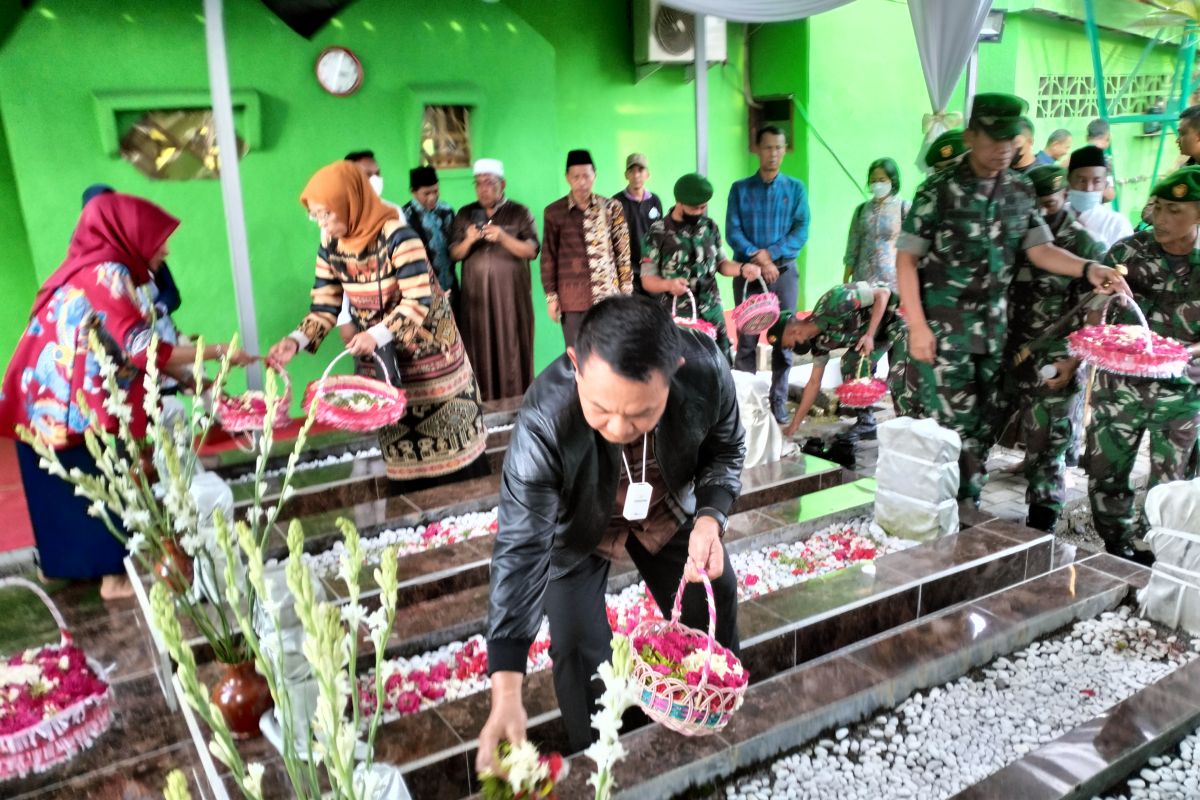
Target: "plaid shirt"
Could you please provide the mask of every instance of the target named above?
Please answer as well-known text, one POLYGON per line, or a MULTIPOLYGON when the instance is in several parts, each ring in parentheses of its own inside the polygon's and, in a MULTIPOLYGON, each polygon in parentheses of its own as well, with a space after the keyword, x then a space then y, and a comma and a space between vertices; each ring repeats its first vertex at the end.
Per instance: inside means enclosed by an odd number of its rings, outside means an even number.
POLYGON ((731 187, 727 204, 726 239, 734 251, 734 261, 749 261, 753 252, 765 248, 774 262, 794 261, 807 240, 810 217, 806 191, 803 182, 780 173, 769 183, 764 182, 757 172, 752 176, 736 182, 731 187))

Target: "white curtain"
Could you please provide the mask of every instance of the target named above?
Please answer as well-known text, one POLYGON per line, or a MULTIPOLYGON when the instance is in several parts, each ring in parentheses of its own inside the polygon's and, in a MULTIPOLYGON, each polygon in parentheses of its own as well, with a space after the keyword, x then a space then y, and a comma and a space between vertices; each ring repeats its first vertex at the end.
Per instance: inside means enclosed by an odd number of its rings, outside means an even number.
POLYGON ((667 0, 663 4, 675 9, 695 14, 702 14, 717 17, 736 22, 776 22, 800 19, 847 4, 854 0, 667 0))
POLYGON ((929 142, 945 131, 960 126, 962 122, 961 114, 947 114, 946 110, 950 97, 962 74, 975 47, 978 37, 992 4, 990 0, 909 0, 908 5, 933 113, 925 115, 923 121, 924 139, 918 161, 923 166, 922 158, 929 142))

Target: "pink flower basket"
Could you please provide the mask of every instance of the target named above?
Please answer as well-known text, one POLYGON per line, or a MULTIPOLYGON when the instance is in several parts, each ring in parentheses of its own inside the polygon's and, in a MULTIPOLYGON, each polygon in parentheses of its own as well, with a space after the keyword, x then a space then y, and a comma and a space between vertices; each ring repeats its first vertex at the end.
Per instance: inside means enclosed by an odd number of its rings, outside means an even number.
POLYGON ((690 318, 677 316, 676 310, 678 295, 672 299, 672 316, 676 326, 697 331, 715 340, 717 339, 717 329, 713 324, 698 318, 696 304, 693 293, 688 289, 687 294, 691 304, 692 314, 690 318))
POLYGON ((1113 294, 1104 308, 1105 320, 1115 298, 1119 298, 1134 311, 1141 325, 1124 325, 1106 324, 1086 326, 1068 336, 1068 346, 1072 355, 1087 363, 1107 372, 1141 378, 1176 378, 1183 375, 1192 357, 1187 348, 1178 341, 1164 337, 1150 330, 1143 314, 1132 298, 1122 294, 1113 294))
POLYGON ((37 595, 51 612, 60 631, 60 643, 29 650, 0 661, 0 746, 0 782, 46 771, 70 759, 93 744, 111 725, 111 691, 100 666, 75 646, 61 614, 43 590, 32 582, 19 578, 0 579, 0 587, 24 587, 37 595))
MULTIPOLYGON (((267 412, 267 404, 265 392, 257 390, 248 390, 237 398, 223 393, 216 398, 215 405, 217 419, 225 430, 231 433, 239 433, 261 431, 265 427, 267 412)), ((289 408, 291 400, 292 390, 290 378, 287 372, 268 365, 266 368, 276 372, 283 384, 283 390, 277 406, 273 428, 285 427, 289 421, 289 408)))
POLYGON ((778 296, 769 291, 764 280, 760 277, 759 282, 763 289, 762 293, 746 296, 744 288, 743 301, 732 311, 732 319, 739 332, 748 335, 758 335, 775 324, 780 314, 780 305, 778 296))
MULTIPOLYGON (((346 350, 332 360, 319 380, 308 385, 303 404, 306 410, 317 402, 316 420, 344 430, 362 432, 372 431, 395 423, 403 416, 406 409, 406 397, 405 392, 387 382, 360 375, 329 376, 335 363, 351 352, 346 350)), ((376 354, 382 373, 387 378, 387 369, 382 359, 376 354)))
POLYGON ((701 736, 715 733, 724 728, 742 703, 749 677, 736 656, 715 641, 716 610, 711 584, 706 574, 701 572, 708 602, 709 622, 707 634, 683 625, 680 621, 682 599, 686 581, 681 580, 675 599, 671 620, 651 619, 638 624, 630 633, 633 664, 632 678, 638 688, 639 704, 648 716, 671 730, 686 736, 701 736))
POLYGON ((864 408, 871 407, 883 397, 888 390, 886 382, 871 375, 864 374, 870 361, 869 357, 862 357, 859 363, 859 377, 853 380, 845 382, 836 387, 835 392, 842 406, 854 408, 864 408))

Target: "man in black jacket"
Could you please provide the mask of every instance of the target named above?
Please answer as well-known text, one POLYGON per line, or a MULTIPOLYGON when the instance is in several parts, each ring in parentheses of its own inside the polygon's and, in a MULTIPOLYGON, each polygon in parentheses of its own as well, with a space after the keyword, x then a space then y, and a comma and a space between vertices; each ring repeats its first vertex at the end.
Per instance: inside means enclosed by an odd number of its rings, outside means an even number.
MULTIPOLYGON (((492 683, 492 711, 480 735, 478 765, 489 765, 500 740, 516 742, 525 738, 526 718, 520 691, 528 653, 545 613, 549 619, 555 688, 572 749, 584 749, 594 738, 589 723, 600 691, 592 680, 600 664, 609 658, 612 632, 606 617, 605 592, 611 558, 623 549, 629 554, 665 616, 682 577, 697 583, 702 568, 713 582, 717 612, 716 639, 736 652, 738 646, 736 580, 720 538, 739 491, 745 444, 729 364, 709 337, 677 328, 659 304, 638 295, 608 298, 586 312, 574 347, 540 374, 526 395, 505 460, 500 491, 499 528, 492 557, 487 659, 492 683)), ((684 593, 683 623, 705 629, 708 617, 704 588, 690 585, 684 593)))

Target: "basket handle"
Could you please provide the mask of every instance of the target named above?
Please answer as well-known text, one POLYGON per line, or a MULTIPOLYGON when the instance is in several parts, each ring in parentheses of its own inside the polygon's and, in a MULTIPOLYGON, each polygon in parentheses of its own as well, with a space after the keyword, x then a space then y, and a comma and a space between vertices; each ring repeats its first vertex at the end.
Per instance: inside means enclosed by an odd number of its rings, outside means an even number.
POLYGON ((25 588, 31 591, 42 601, 53 617, 60 631, 61 643, 64 647, 72 643, 72 638, 62 614, 46 592, 39 586, 27 579, 18 577, 0 578, 0 588, 17 587, 25 588))
MULTIPOLYGON (((347 355, 352 355, 351 351, 346 349, 333 358, 329 363, 323 373, 318 383, 317 393, 323 392, 323 386, 330 374, 335 364, 347 355)), ((378 363, 384 377, 384 381, 390 383, 390 379, 386 364, 376 351, 372 351, 372 354, 378 363)))
MULTIPOLYGON (((715 643, 716 613, 715 599, 711 583, 706 571, 703 567, 695 566, 700 575, 705 589, 709 616, 708 622, 706 656, 704 668, 698 688, 702 689, 706 686, 710 672, 713 653, 713 647, 715 643)), ((681 577, 680 584, 675 597, 672 612, 672 623, 679 623, 682 611, 682 601, 687 582, 685 577, 681 577)))
MULTIPOLYGON (((767 284, 760 273, 760 275, 757 281, 762 287, 764 294, 770 292, 767 284)), ((749 281, 743 281, 743 288, 742 299, 738 303, 739 305, 747 299, 747 288, 749 281)))
POLYGON ((1108 324, 1108 315, 1114 301, 1119 299, 1123 303, 1133 312, 1145 332, 1143 338, 1145 352, 1150 353, 1153 348, 1150 329, 1147 321, 1142 311, 1134 299, 1122 293, 1114 292, 1106 302, 1102 310, 1102 322, 1108 324))
MULTIPOLYGON (((694 295, 689 288, 686 293, 691 305, 692 312, 691 319, 693 323, 697 321, 697 310, 694 295)), ((673 296, 672 305, 672 316, 673 318, 677 316, 676 311, 677 302, 680 296, 673 296)))
MULTIPOLYGON (((870 361, 870 355, 864 356, 860 355, 858 367, 855 378, 860 379, 867 377, 867 372, 866 367, 870 361)), ((873 378, 873 371, 870 373, 873 378)))

